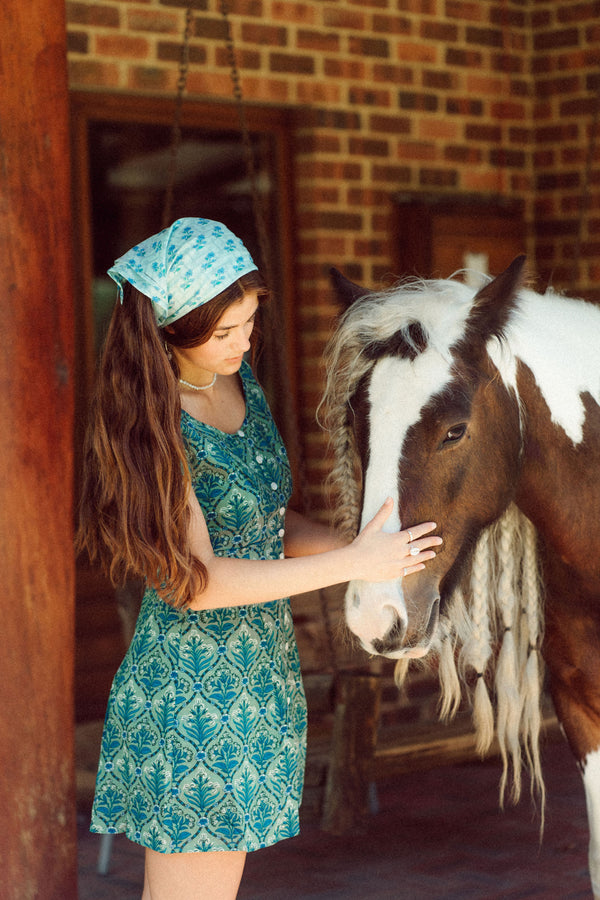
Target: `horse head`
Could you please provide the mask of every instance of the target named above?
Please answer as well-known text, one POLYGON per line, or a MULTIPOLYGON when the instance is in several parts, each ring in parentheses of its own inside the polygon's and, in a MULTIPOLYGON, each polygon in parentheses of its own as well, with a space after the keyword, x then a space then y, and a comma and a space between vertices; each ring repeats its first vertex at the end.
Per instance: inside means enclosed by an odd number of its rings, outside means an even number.
POLYGON ((394 512, 385 526, 390 531, 433 520, 444 543, 426 569, 391 583, 350 582, 346 596, 346 621, 368 652, 399 659, 425 656, 439 638, 448 601, 483 529, 499 517, 514 497, 519 473, 521 440, 518 399, 499 373, 495 360, 502 351, 503 330, 514 311, 517 292, 521 284, 524 257, 518 257, 507 270, 476 292, 455 279, 408 282, 383 293, 374 293, 347 281, 339 272, 333 278, 338 295, 351 303, 340 319, 327 351, 328 381, 324 402, 331 414, 328 421, 337 458, 333 473, 346 509, 346 523, 365 525, 389 495, 394 499, 394 512), (354 468, 347 460, 354 456, 354 468))

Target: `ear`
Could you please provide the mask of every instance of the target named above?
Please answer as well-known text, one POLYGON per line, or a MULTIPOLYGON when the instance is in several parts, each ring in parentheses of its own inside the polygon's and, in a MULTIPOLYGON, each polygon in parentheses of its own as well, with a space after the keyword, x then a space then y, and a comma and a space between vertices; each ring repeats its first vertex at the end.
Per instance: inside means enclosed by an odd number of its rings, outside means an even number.
POLYGON ((369 294, 369 290, 359 285, 352 282, 348 279, 336 268, 332 267, 330 270, 330 277, 338 298, 342 303, 345 308, 349 308, 356 300, 369 294))
POLYGON ((475 296, 467 324, 467 329, 471 336, 487 337, 500 334, 507 323, 510 314, 515 304, 516 297, 524 282, 525 255, 517 256, 507 269, 482 288, 475 296))

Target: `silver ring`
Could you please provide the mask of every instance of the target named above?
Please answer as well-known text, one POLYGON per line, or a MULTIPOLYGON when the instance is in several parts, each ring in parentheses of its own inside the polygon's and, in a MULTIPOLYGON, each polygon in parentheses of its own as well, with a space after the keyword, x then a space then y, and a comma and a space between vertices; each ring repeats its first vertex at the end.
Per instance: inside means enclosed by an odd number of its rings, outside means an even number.
POLYGON ((407 569, 406 566, 403 570, 403 574, 405 578, 407 575, 407 569))
POLYGON ((410 552, 409 550, 411 556, 415 556, 419 555, 420 551, 420 549, 415 546, 410 548, 410 552))
POLYGON ((410 529, 407 529, 407 533, 409 537, 409 542, 412 542, 413 540, 413 538, 412 533, 410 529))

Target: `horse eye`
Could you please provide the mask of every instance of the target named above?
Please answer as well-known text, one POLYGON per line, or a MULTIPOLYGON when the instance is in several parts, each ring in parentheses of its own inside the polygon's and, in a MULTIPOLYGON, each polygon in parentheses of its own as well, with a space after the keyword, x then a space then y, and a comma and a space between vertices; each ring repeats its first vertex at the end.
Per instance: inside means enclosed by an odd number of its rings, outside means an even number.
POLYGON ((467 427, 465 422, 453 426, 449 428, 441 445, 445 445, 459 441, 464 436, 467 427))

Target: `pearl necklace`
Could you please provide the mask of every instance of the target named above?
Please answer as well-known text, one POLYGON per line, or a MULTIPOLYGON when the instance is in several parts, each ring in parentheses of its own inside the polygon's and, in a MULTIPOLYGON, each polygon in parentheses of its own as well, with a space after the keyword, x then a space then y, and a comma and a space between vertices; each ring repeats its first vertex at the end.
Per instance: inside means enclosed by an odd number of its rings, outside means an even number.
POLYGON ((215 372, 211 381, 211 382, 205 385, 196 385, 187 381, 183 379, 179 379, 179 383, 195 391, 203 391, 213 387, 216 381, 217 377, 217 373, 215 372))

